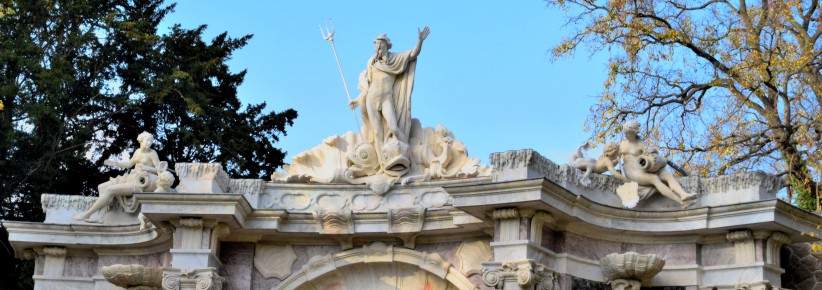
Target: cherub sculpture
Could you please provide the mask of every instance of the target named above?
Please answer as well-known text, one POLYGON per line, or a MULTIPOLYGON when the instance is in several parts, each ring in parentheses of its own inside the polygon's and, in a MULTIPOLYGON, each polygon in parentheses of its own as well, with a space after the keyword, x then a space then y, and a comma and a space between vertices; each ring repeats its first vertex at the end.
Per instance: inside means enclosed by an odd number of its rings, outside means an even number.
POLYGON ((602 153, 597 159, 585 158, 584 153, 593 146, 589 141, 578 147, 576 152, 571 158, 571 165, 576 168, 584 171, 584 174, 580 181, 587 186, 590 182, 589 176, 591 172, 601 174, 607 172, 616 177, 624 181, 627 179, 615 169, 619 161, 619 146, 614 143, 606 143, 602 153))

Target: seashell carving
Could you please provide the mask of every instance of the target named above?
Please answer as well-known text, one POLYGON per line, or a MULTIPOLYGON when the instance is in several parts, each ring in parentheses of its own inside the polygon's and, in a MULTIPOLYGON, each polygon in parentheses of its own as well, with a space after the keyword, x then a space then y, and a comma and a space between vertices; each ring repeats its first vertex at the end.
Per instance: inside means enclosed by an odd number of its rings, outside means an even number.
POLYGON ((600 264, 603 274, 607 281, 611 281, 619 279, 634 280, 638 280, 644 283, 661 271, 665 264, 665 260, 654 254, 641 254, 634 252, 627 252, 625 253, 612 253, 601 259, 600 264))

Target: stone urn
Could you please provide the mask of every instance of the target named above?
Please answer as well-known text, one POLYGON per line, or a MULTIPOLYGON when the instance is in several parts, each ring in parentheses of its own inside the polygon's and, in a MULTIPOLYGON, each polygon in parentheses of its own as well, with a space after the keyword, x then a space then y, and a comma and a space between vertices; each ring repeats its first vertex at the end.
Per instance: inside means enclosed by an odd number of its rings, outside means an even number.
POLYGON ((101 268, 102 276, 109 282, 117 286, 132 290, 153 290, 160 289, 162 285, 162 277, 163 269, 154 267, 147 267, 135 264, 130 265, 114 264, 116 265, 105 266, 101 268))
POLYGON ((653 254, 641 254, 634 252, 628 252, 624 253, 612 253, 601 259, 600 264, 602 271, 604 277, 614 290, 639 290, 642 284, 646 284, 654 276, 661 271, 665 264, 664 260, 658 256, 653 254))

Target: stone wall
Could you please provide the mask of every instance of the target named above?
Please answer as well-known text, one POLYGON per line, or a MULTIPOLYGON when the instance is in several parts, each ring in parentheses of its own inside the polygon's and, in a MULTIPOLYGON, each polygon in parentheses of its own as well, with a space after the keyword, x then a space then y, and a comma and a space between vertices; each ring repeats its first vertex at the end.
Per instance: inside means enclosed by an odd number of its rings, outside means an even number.
POLYGON ((781 253, 781 265, 785 268, 785 272, 782 276, 783 287, 798 290, 818 290, 822 289, 822 253, 813 253, 810 243, 798 243, 796 244, 784 246, 781 253))

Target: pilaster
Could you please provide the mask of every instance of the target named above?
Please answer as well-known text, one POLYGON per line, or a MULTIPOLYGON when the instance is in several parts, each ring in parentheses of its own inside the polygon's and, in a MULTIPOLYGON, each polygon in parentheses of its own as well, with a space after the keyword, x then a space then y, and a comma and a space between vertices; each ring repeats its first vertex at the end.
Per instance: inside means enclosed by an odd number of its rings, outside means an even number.
POLYGON ((187 217, 170 221, 175 226, 173 241, 173 246, 170 252, 172 256, 171 267, 163 272, 162 286, 164 290, 220 290, 225 279, 218 274, 218 269, 222 266, 218 258, 219 254, 219 239, 228 234, 229 230, 228 226, 215 220, 191 217, 187 217))
POLYGON ((552 222, 553 218, 547 213, 529 208, 499 208, 490 213, 495 223, 494 240, 491 244, 493 251, 493 262, 483 263, 483 281, 487 286, 507 290, 539 289, 546 290, 559 289, 559 275, 532 259, 536 254, 532 252, 531 245, 537 245, 541 242, 542 228, 545 223, 552 222))
POLYGON ((171 266, 176 269, 189 270, 212 267, 219 267, 220 263, 218 259, 219 243, 219 238, 227 234, 229 231, 226 225, 210 219, 194 218, 182 218, 172 221, 175 228, 173 242, 173 247, 170 251, 172 258, 171 266))
POLYGON ((66 249, 62 247, 43 247, 41 252, 44 256, 43 276, 48 277, 62 277, 64 271, 66 256, 66 249))
POLYGON ((735 265, 745 265, 754 264, 756 261, 756 251, 753 234, 750 230, 735 230, 737 231, 732 231, 726 234, 726 239, 734 245, 734 257, 735 265))
POLYGON ((781 275, 785 272, 780 266, 779 250, 782 245, 790 242, 790 238, 782 232, 763 230, 738 229, 728 232, 725 237, 727 241, 732 244, 733 264, 708 267, 703 272, 700 289, 737 290, 737 289, 756 290, 772 289, 775 285, 781 285, 781 275))

